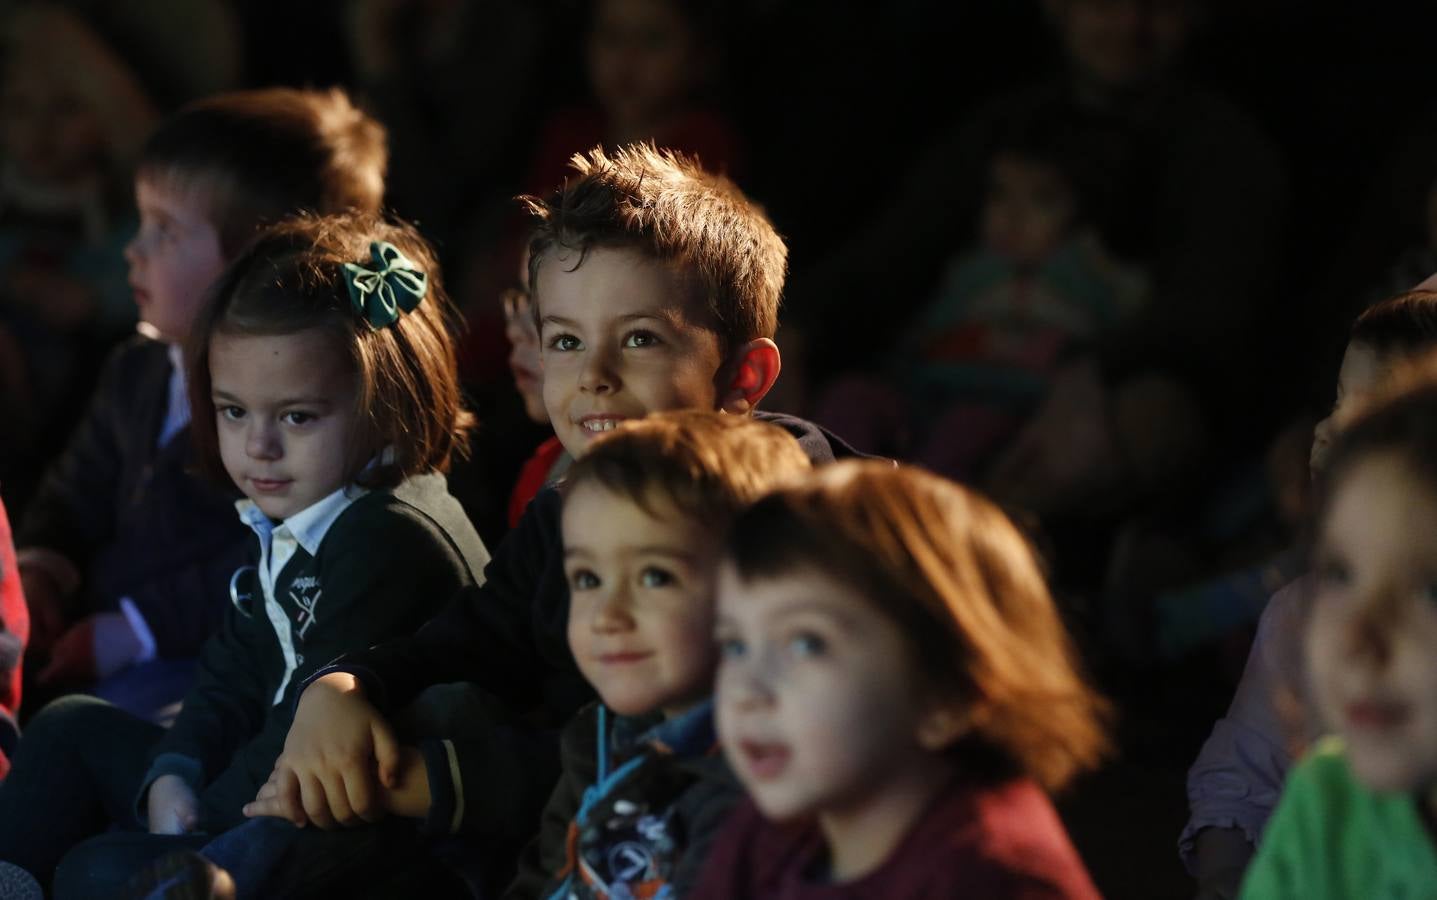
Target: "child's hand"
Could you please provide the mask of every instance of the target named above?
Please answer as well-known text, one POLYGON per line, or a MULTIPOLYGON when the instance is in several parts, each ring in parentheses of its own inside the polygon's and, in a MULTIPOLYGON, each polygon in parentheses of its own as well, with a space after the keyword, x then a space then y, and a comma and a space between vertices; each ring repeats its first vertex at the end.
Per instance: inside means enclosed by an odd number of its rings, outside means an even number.
POLYGON ((149 830, 153 834, 179 835, 192 831, 198 823, 198 801, 194 792, 179 775, 167 774, 159 777, 150 785, 147 802, 149 830))
POLYGON ((284 749, 268 782, 244 809, 245 816, 280 816, 301 825, 311 823, 323 829, 379 820, 385 813, 380 787, 392 789, 399 785, 400 748, 389 725, 367 700, 357 679, 346 673, 333 673, 310 685, 301 697, 284 749))
POLYGON ((432 800, 429 789, 427 769, 422 753, 416 747, 406 746, 401 749, 401 761, 398 781, 394 788, 381 788, 381 799, 385 810, 391 814, 409 818, 423 819, 428 816, 432 800))

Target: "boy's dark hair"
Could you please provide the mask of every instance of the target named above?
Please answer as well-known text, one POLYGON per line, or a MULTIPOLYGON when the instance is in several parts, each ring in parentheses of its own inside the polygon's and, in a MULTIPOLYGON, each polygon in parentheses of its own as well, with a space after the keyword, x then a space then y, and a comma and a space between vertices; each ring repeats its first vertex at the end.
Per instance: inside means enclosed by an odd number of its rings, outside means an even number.
POLYGON ((1005 775, 1017 770, 1051 790, 1065 785, 1077 772, 1094 766, 1107 748, 1102 722, 1108 708, 1080 676, 1076 655, 1045 583, 1033 549, 1003 512, 978 494, 922 470, 871 460, 849 460, 828 465, 800 483, 774 492, 739 515, 729 531, 728 557, 743 580, 759 580, 810 567, 856 589, 876 610, 896 623, 910 645, 912 665, 936 699, 959 701, 971 718, 971 731, 952 748, 972 769, 1005 775))
POLYGON ((733 516, 783 481, 807 472, 812 464, 794 437, 778 426, 746 417, 711 411, 682 410, 655 414, 622 424, 612 432, 599 437, 566 473, 563 488, 566 495, 579 485, 592 482, 629 499, 651 515, 663 514, 662 503, 671 504, 681 515, 722 529, 733 516))
POLYGON ((1437 351, 1429 351, 1404 364, 1368 399, 1343 417, 1323 471, 1319 491, 1317 522, 1323 522, 1336 485, 1358 462, 1374 454, 1389 453, 1400 455, 1404 463, 1437 494, 1437 351))
POLYGON ((1373 305, 1360 314, 1351 328, 1349 342, 1371 346, 1380 356, 1397 355, 1408 355, 1437 346, 1437 291, 1413 290, 1396 296, 1373 305))
POLYGON ((776 331, 778 309, 786 270, 787 248, 763 211, 727 178, 702 171, 697 162, 671 150, 660 150, 650 143, 636 143, 608 154, 599 146, 570 160, 576 174, 551 196, 519 198, 537 221, 530 243, 529 271, 536 318, 543 301, 537 290, 539 268, 559 247, 579 252, 578 266, 591 248, 630 248, 661 262, 677 264, 687 270, 715 318, 724 352, 755 338, 772 337, 776 331))
POLYGON ((232 259, 251 237, 258 226, 300 211, 335 213, 349 211, 378 214, 382 204, 388 156, 385 127, 352 104, 344 91, 267 88, 218 94, 187 105, 161 123, 143 149, 136 177, 173 185, 180 190, 201 190, 226 257, 232 259))
POLYGON ((462 406, 450 322, 454 310, 446 294, 432 247, 411 225, 387 223, 371 215, 349 214, 322 216, 302 214, 263 229, 217 281, 189 339, 186 356, 193 439, 202 468, 225 484, 230 482, 219 453, 209 362, 212 338, 217 335, 244 336, 284 335, 320 328, 340 342, 358 377, 358 425, 345 470, 348 479, 368 487, 392 487, 408 476, 433 470, 446 471, 454 452, 467 453, 466 435, 474 420, 462 406), (387 327, 372 328, 353 308, 346 283, 345 262, 372 268, 371 243, 388 241, 427 276, 428 293, 415 308, 387 327))

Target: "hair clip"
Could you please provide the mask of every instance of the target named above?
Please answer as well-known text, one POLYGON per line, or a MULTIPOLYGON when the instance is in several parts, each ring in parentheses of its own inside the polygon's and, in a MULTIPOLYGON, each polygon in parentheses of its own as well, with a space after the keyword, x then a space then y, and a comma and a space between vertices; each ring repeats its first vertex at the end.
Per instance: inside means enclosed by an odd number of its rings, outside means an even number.
POLYGON ((347 286, 353 309, 373 328, 378 329, 390 326, 398 320, 401 314, 411 312, 427 296, 427 276, 389 242, 375 241, 370 244, 375 269, 352 263, 344 263, 347 286))

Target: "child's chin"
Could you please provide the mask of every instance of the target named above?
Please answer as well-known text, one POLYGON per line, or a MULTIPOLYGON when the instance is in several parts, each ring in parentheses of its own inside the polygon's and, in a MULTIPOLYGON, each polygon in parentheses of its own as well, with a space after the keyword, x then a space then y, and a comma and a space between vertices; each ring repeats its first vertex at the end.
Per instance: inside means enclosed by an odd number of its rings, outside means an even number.
POLYGON ((1415 754, 1401 752, 1398 748, 1384 747, 1349 747, 1349 764, 1356 780, 1371 791, 1383 793, 1400 793, 1414 790, 1417 785, 1429 782, 1437 775, 1437 762, 1417 759, 1415 754))

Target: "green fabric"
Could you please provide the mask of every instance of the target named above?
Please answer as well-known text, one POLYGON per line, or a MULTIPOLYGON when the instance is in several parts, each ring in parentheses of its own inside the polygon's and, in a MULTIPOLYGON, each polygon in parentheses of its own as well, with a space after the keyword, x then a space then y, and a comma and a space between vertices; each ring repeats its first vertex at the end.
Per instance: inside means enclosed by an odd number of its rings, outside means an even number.
POLYGON ((1242 886, 1241 900, 1353 898, 1368 900, 1426 900, 1437 897, 1437 848, 1422 821, 1414 795, 1371 792, 1353 779, 1339 739, 1327 738, 1290 775, 1277 809, 1242 886))
POLYGON ((387 327, 397 321, 401 314, 411 312, 427 295, 427 275, 391 244, 379 240, 370 244, 375 269, 351 263, 344 264, 349 295, 355 312, 365 319, 371 327, 377 329, 387 327))

